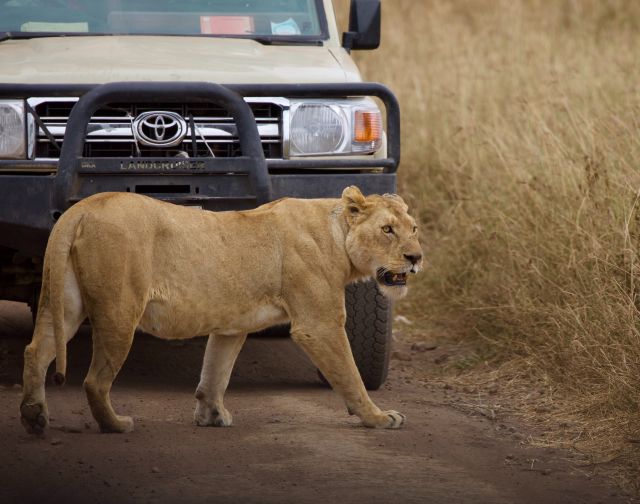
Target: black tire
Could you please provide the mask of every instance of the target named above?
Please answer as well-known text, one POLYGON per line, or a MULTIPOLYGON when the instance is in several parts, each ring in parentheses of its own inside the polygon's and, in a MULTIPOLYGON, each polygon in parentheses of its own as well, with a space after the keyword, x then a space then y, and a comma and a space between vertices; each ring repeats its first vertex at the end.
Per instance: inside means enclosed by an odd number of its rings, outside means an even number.
POLYGON ((347 287, 345 301, 347 318, 345 326, 355 361, 366 388, 370 390, 378 390, 387 378, 392 337, 392 307, 387 298, 382 295, 374 281, 353 284, 347 287))

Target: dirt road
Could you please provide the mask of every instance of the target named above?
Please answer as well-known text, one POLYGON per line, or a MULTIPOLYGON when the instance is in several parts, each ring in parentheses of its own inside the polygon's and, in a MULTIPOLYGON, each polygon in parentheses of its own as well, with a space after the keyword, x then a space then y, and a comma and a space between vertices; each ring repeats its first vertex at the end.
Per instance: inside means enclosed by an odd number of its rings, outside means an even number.
POLYGON ((371 430, 359 426, 356 418, 348 416, 341 400, 333 392, 320 386, 313 366, 288 339, 250 339, 238 361, 226 402, 235 419, 233 428, 196 428, 191 422, 195 388, 205 341, 201 338, 180 346, 143 336, 137 338, 131 354, 111 393, 116 411, 135 417, 136 431, 123 435, 99 435, 80 385, 90 359, 90 334, 86 326, 69 345, 70 370, 66 387, 47 387, 52 426, 43 438, 27 436, 19 421, 21 354, 31 332, 30 314, 24 305, 0 301, 0 503, 109 502, 350 503, 610 503, 627 502, 608 482, 591 477, 568 460, 566 453, 527 447, 520 442, 528 432, 518 424, 498 425, 482 417, 469 416, 444 404, 441 390, 417 385, 393 372, 383 390, 371 394, 380 407, 395 408, 407 415, 407 427, 399 431, 371 430))

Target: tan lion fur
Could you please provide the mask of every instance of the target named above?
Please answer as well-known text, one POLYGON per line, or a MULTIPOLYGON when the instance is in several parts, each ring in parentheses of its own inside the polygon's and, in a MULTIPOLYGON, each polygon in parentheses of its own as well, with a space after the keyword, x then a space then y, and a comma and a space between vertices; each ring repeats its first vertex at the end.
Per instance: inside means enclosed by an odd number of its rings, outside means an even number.
MULTIPOLYGON (((132 418, 115 415, 109 397, 110 388, 129 351, 136 327, 164 339, 179 339, 209 334, 196 404, 195 421, 200 425, 231 425, 231 416, 222 403, 233 365, 248 333, 290 320, 292 339, 302 347, 352 411, 366 426, 397 428, 405 417, 394 411, 381 411, 369 398, 353 360, 345 330, 344 288, 349 282, 375 277, 380 267, 398 273, 417 272, 422 260, 414 221, 408 214, 406 205, 398 195, 365 196, 354 186, 346 188, 341 199, 281 199, 247 212, 210 212, 174 205, 139 195, 124 193, 102 193, 83 200, 68 210, 54 227, 45 254, 42 292, 33 339, 25 350, 24 391, 20 414, 28 431, 40 431, 49 423, 44 388, 46 370, 55 357, 58 378, 63 381, 66 368, 66 345, 87 316, 93 328, 93 357, 84 385, 93 416, 103 431, 121 432, 133 429, 132 418)), ((404 296, 405 286, 380 287, 388 296, 404 296)))

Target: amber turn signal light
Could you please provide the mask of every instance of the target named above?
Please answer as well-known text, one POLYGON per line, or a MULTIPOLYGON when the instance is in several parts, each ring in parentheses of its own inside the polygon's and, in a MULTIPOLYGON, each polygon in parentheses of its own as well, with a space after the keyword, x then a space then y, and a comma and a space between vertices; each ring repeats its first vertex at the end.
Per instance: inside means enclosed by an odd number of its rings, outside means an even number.
POLYGON ((382 120, 380 112, 374 111, 356 111, 354 119, 354 132, 353 141, 359 143, 369 143, 376 144, 380 142, 382 137, 382 120))

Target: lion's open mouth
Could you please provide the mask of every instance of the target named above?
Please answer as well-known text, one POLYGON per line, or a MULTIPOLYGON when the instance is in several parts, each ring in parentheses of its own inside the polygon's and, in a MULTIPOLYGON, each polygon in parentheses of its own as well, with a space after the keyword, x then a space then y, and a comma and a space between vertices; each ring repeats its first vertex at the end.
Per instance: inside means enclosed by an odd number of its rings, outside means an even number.
POLYGON ((389 286, 405 286, 407 277, 406 273, 395 273, 391 271, 386 271, 380 267, 377 272, 377 278, 378 282, 384 285, 389 286))

